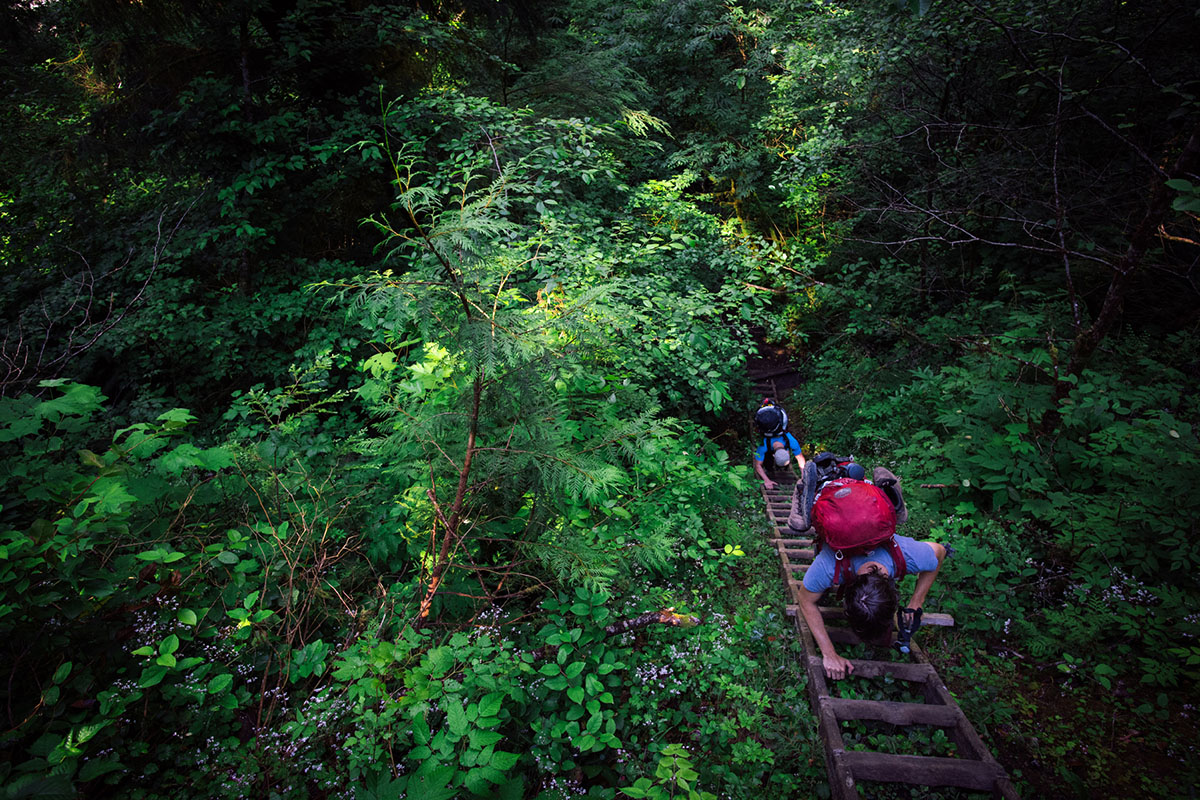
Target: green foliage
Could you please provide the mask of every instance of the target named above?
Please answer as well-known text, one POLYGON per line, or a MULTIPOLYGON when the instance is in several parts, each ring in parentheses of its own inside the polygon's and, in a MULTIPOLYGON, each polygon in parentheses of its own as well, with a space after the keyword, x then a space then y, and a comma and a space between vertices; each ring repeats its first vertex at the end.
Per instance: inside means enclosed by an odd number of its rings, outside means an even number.
MULTIPOLYGON (((966 679, 971 715, 1038 780, 1030 794, 1096 793, 1109 764, 1145 764, 1149 729, 1175 721, 1197 678, 1196 432, 1193 261, 1195 180, 1177 161, 1196 126, 1193 21, 1180 4, 1038 3, 962 8, 926 3, 452 3, 422 8, 310 0, 297 4, 168 6, 49 2, 2 9, 5 149, 0 155, 0 310, 0 606, 5 795, 351 797, 812 795, 821 791, 821 761, 758 512, 746 508, 747 475, 709 437, 736 430, 752 341, 787 347, 807 376, 788 403, 801 438, 893 468, 904 479, 912 532, 956 547, 929 601, 960 619, 957 633, 928 635, 966 679), (606 630, 649 613, 695 626, 606 630), (1136 734, 1099 736, 1107 707, 1136 734)), ((864 725, 854 745, 944 756, 952 747, 932 731, 905 740, 864 725)), ((1180 786, 1130 771, 1112 793, 1164 795, 1180 786)))
POLYGON ((632 786, 624 787, 620 790, 632 798, 645 798, 649 800, 666 800, 677 796, 684 797, 688 800, 715 800, 715 794, 693 788, 694 783, 699 776, 688 757, 688 752, 681 745, 673 744, 665 747, 655 773, 655 779, 639 778, 632 786))
POLYGON ((224 469, 233 463, 227 451, 174 442, 192 417, 181 409, 162 414, 154 424, 139 423, 115 432, 107 449, 98 454, 82 446, 101 440, 94 429, 101 398, 95 388, 52 381, 44 386, 59 395, 42 401, 27 395, 0 403, 0 445, 13 469, 0 485, 0 506, 3 510, 0 618, 12 637, 6 648, 6 661, 14 671, 7 700, 15 721, 12 734, 28 758, 15 761, 15 785, 34 786, 46 773, 64 781, 90 781, 125 770, 124 755, 113 756, 113 748, 127 733, 127 709, 152 694, 170 703, 200 704, 207 697, 203 682, 213 676, 207 690, 221 707, 237 708, 238 698, 227 693, 229 674, 221 661, 197 654, 198 639, 215 634, 211 620, 200 630, 201 617, 221 615, 202 594, 192 597, 198 606, 184 607, 171 595, 182 571, 202 568, 202 562, 164 538, 165 526, 154 522, 157 509, 186 506, 187 487, 177 481, 184 474, 224 469), (104 621, 125 620, 131 632, 121 632, 104 621), (134 553, 138 545, 157 541, 155 549, 134 553))
MULTIPOLYGON (((979 522, 968 516, 953 515, 930 531, 930 538, 954 548, 955 554, 944 564, 935 593, 939 608, 954 616, 957 625, 963 630, 1005 641, 1023 641, 1041 636, 1030 615, 1031 596, 1039 572, 1032 564, 1032 549, 1010 530, 993 520, 979 522), (995 603, 998 596, 1012 598, 1004 604, 995 603)), ((1041 640, 1050 643, 1052 635, 1041 640)))
MULTIPOLYGON (((393 270, 340 289, 378 339, 376 355, 364 361, 359 398, 379 416, 380 437, 363 443, 362 451, 394 491, 393 518, 405 531, 466 521, 467 531, 451 530, 447 553, 503 560, 511 551, 474 541, 510 542, 540 561, 555 578, 597 589, 610 586, 631 567, 661 569, 677 556, 677 530, 696 525, 699 498, 732 497, 744 478, 688 424, 661 417, 659 402, 718 411, 725 404, 736 357, 735 341, 719 320, 738 299, 708 263, 684 252, 689 241, 716 253, 724 243, 712 222, 673 195, 648 195, 635 200, 650 220, 628 226, 629 233, 687 225, 695 233, 643 233, 631 245, 603 233, 589 205, 572 197, 587 190, 590 165, 599 173, 612 163, 590 143, 608 132, 572 119, 532 129, 520 114, 451 93, 395 109, 386 123, 394 134, 433 131, 421 157, 410 147, 391 152, 397 195, 392 212, 373 221, 388 237, 383 246, 393 270), (646 297, 644 275, 665 259, 673 259, 676 281, 699 288, 701 276, 716 284, 673 313, 688 320, 671 329, 646 310, 678 303, 679 286, 646 297), (631 358, 627 343, 614 349, 612 336, 639 330, 657 346, 646 355, 631 358), (477 122, 496 145, 480 153, 474 127, 458 132, 464 118, 477 122), (686 368, 677 384, 657 385, 666 363, 680 363, 686 368), (593 159, 566 181, 566 152, 593 159), (468 472, 486 481, 465 495, 454 494, 468 472), (613 274, 612 258, 621 251, 630 254, 622 275, 613 274), (720 365, 710 353, 718 341, 731 359, 720 365)), ((438 571, 445 562, 407 534, 374 540, 371 553, 398 565, 412 559, 438 571)), ((390 153, 388 141, 360 145, 390 153)))

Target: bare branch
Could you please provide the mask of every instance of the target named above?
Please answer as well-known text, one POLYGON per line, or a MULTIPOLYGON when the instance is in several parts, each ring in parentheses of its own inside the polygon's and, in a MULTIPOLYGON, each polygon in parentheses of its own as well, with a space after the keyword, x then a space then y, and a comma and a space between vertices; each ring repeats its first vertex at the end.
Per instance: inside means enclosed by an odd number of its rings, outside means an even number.
POLYGON ((80 252, 67 248, 80 259, 82 266, 75 276, 64 275, 64 284, 74 288, 66 308, 56 308, 43 296, 38 309, 41 318, 36 327, 41 341, 35 344, 27 329, 32 326, 27 318, 18 319, 4 334, 0 347, 0 362, 6 371, 0 382, 0 396, 7 396, 25 390, 43 380, 59 377, 69 364, 95 346, 102 337, 121 323, 142 301, 174 237, 201 196, 196 197, 181 214, 169 231, 163 230, 167 209, 160 213, 156 227, 156 239, 152 249, 149 269, 133 295, 118 306, 116 293, 111 291, 106 301, 99 296, 100 286, 114 278, 132 263, 135 253, 131 249, 120 264, 97 276, 87 258, 80 252))

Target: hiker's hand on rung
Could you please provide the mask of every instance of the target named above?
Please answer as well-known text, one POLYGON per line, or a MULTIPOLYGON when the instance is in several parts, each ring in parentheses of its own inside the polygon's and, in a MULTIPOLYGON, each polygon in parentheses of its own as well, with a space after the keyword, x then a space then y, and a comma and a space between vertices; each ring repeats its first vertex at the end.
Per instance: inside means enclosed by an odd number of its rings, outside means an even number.
POLYGON ((764 485, 765 489, 770 490, 774 489, 777 485, 776 482, 772 481, 768 479, 764 479, 764 485))
POLYGON ((854 668, 850 660, 836 654, 823 656, 823 664, 827 677, 834 680, 838 680, 846 677, 853 672, 854 668))

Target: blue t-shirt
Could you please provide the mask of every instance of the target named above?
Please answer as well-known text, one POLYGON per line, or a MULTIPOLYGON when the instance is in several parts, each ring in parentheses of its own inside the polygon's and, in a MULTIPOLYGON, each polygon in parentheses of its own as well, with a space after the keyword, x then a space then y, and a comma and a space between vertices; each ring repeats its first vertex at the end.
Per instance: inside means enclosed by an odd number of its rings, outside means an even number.
MULTIPOLYGON (((909 537, 896 534, 895 539, 905 559, 907 572, 914 573, 932 570, 938 567, 937 556, 932 546, 924 542, 919 542, 909 537)), ((803 581, 804 589, 819 594, 832 587, 836 563, 834 551, 826 547, 819 552, 804 576, 803 581)), ((856 571, 866 561, 877 561, 885 567, 891 575, 895 575, 895 567, 889 545, 885 543, 866 555, 849 557, 851 570, 856 571)))
POLYGON ((780 435, 771 437, 764 437, 762 444, 760 444, 755 453, 755 460, 761 462, 765 460, 768 449, 773 448, 774 442, 778 441, 783 442, 786 447, 794 454, 800 452, 800 445, 790 433, 786 432, 780 435))

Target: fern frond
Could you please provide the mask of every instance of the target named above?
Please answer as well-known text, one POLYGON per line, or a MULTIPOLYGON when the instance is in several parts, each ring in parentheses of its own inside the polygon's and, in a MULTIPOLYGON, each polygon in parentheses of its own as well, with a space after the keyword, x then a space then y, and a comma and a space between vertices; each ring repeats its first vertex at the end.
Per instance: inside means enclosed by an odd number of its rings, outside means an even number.
POLYGON ((636 543, 621 552, 635 564, 648 570, 659 571, 665 570, 673 560, 681 540, 664 526, 657 528, 640 528, 636 533, 636 543))
POLYGON ((550 531, 537 541, 528 543, 522 548, 527 555, 539 561, 545 569, 560 582, 570 586, 581 585, 593 591, 601 591, 609 589, 618 572, 615 554, 586 541, 583 537, 564 531, 550 531))

